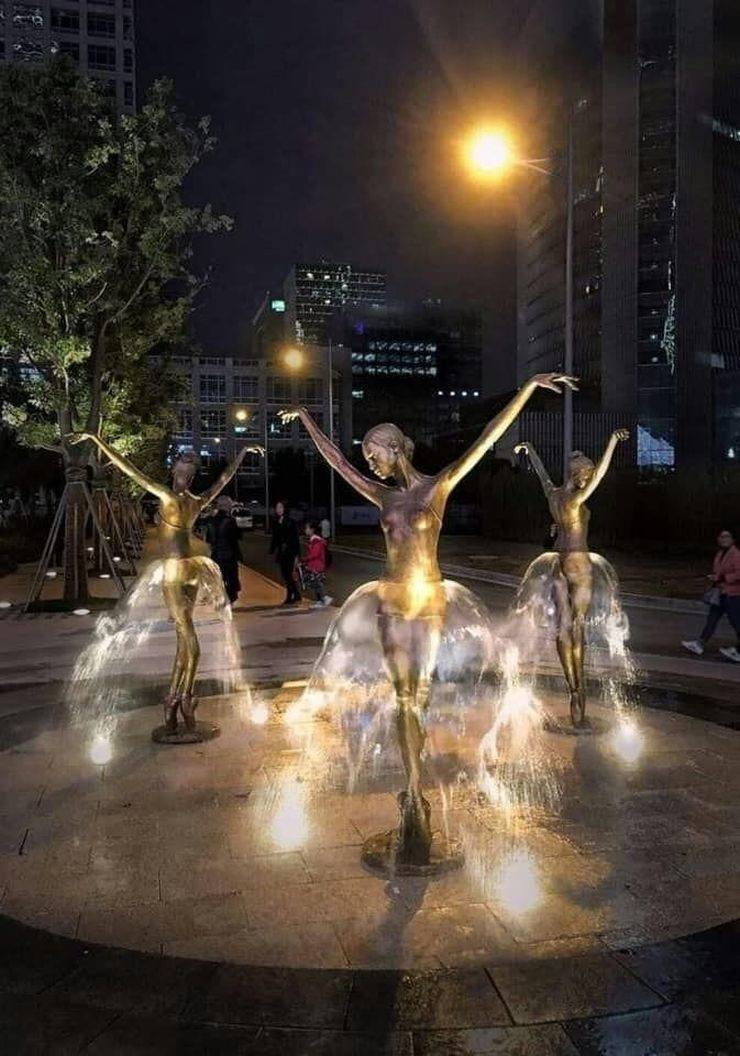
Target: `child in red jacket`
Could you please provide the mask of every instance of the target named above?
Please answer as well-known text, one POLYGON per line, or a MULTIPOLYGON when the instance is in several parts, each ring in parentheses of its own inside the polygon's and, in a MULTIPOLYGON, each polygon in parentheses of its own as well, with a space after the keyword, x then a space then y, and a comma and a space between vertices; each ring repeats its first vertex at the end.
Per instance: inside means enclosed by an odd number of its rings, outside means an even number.
POLYGON ((302 562, 303 578, 306 589, 314 592, 316 600, 312 607, 318 608, 330 605, 332 598, 325 593, 325 588, 327 564, 327 542, 317 531, 316 525, 312 521, 307 521, 304 530, 307 540, 307 552, 302 562))

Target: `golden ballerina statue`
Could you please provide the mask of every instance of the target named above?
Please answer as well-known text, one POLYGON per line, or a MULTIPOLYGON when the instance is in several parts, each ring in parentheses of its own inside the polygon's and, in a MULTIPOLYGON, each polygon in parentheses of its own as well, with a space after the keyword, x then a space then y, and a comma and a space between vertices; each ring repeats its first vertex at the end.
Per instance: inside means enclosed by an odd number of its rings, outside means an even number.
POLYGON ((386 423, 372 427, 363 439, 362 451, 375 480, 360 473, 324 433, 304 407, 281 412, 284 421, 299 418, 328 464, 361 495, 378 507, 388 556, 381 580, 358 589, 347 601, 327 634, 327 643, 346 628, 350 662, 358 663, 362 644, 352 645, 352 627, 379 640, 384 664, 394 690, 397 734, 407 780, 406 787, 399 797, 401 820, 399 829, 370 838, 362 851, 365 862, 383 871, 425 872, 450 866, 450 850, 441 838, 433 840, 429 803, 422 794, 422 754, 426 740, 425 717, 440 644, 448 614, 448 601, 452 587, 469 595, 458 585, 443 582, 438 562, 438 544, 447 501, 455 486, 472 470, 515 419, 538 387, 560 392, 563 384, 575 389, 574 379, 555 372, 532 377, 462 456, 433 477, 422 474, 412 466, 413 444, 396 425, 386 423))
POLYGON ((542 485, 557 532, 554 552, 543 554, 530 565, 520 587, 518 606, 524 608, 543 576, 550 587, 555 606, 557 650, 569 690, 571 719, 576 728, 585 725, 586 702, 585 659, 585 633, 587 620, 592 613, 596 575, 599 598, 614 603, 617 587, 616 575, 608 563, 588 550, 588 532, 590 513, 586 503, 605 477, 618 444, 629 439, 628 429, 619 429, 612 434, 601 458, 596 465, 580 451, 574 451, 570 457, 568 478, 560 488, 553 484, 535 448, 528 441, 518 444, 514 452, 525 452, 542 485))
MULTIPOLYGON (((200 647, 192 614, 201 588, 219 602, 226 605, 219 568, 204 553, 205 547, 193 534, 193 527, 201 511, 211 503, 232 478, 248 453, 264 454, 259 446, 246 446, 206 491, 197 496, 189 490, 197 470, 196 456, 192 452, 179 455, 172 467, 172 487, 151 478, 99 436, 82 432, 75 435, 74 442, 92 441, 115 466, 145 491, 152 493, 159 500, 158 555, 162 560, 162 590, 166 606, 176 630, 176 653, 168 692, 164 700, 164 725, 153 732, 154 739, 171 743, 186 743, 200 740, 206 731, 195 719, 197 701, 193 694, 200 653, 200 647), (183 728, 178 726, 178 713, 182 718, 183 728)), ((217 731, 211 727, 210 735, 217 731)))

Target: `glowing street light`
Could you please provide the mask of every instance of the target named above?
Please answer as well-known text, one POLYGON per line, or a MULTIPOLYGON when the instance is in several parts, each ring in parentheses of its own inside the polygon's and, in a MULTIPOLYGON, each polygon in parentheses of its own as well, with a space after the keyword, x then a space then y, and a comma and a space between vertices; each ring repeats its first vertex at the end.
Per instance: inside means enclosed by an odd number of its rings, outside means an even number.
MULTIPOLYGON (((536 171, 550 177, 553 173, 543 165, 550 163, 551 159, 528 159, 519 156, 507 134, 500 128, 483 126, 473 130, 464 142, 462 152, 470 175, 480 180, 496 180, 515 166, 536 171)), ((564 373, 572 376, 574 364, 574 300, 573 289, 574 267, 574 168, 573 121, 575 112, 588 104, 585 99, 577 99, 569 106, 567 123, 566 200, 566 227, 565 268, 564 373)), ((564 476, 568 475, 570 454, 573 447, 573 392, 567 385, 564 394, 563 423, 563 456, 564 476)))
POLYGON ((478 128, 471 133, 464 144, 464 156, 471 173, 482 178, 497 178, 518 163, 510 138, 501 130, 492 128, 478 128))
POLYGON ((294 371, 298 371, 303 368, 305 360, 305 355, 299 348, 292 348, 285 351, 282 358, 285 366, 290 370, 294 371))
POLYGON ((235 413, 235 419, 239 422, 246 422, 249 417, 249 412, 243 408, 239 408, 235 413))

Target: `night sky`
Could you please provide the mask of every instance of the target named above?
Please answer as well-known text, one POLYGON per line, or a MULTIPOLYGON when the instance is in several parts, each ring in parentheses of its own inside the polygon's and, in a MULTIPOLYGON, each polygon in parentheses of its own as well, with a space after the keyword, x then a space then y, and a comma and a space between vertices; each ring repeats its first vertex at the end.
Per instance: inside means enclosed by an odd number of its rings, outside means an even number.
POLYGON ((192 180, 189 193, 234 217, 235 230, 198 247, 197 267, 213 267, 211 283, 202 296, 195 323, 196 337, 211 354, 244 351, 249 321, 266 288, 280 282, 293 261, 321 256, 387 269, 391 293, 410 297, 435 296, 478 299, 487 311, 486 390, 499 391, 513 384, 515 328, 514 208, 511 194, 472 185, 460 168, 455 146, 463 129, 482 117, 511 113, 517 97, 512 81, 513 43, 527 4, 502 0, 177 0, 138 0, 137 39, 139 89, 161 74, 172 77, 186 113, 211 115, 220 145, 192 180))

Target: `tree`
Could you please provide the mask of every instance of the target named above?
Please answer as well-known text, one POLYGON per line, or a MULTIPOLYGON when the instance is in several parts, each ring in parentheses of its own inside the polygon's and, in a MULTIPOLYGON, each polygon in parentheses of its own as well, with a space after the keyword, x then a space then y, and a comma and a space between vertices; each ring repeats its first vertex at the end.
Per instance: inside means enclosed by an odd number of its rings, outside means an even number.
POLYGON ((86 501, 82 482, 96 457, 89 444, 71 445, 66 438, 75 431, 108 432, 117 444, 131 449, 145 426, 155 432, 164 375, 149 364, 152 350, 163 352, 182 340, 193 301, 202 284, 190 271, 192 236, 229 229, 230 219, 214 215, 210 206, 191 206, 183 198, 183 185, 192 168, 215 146, 206 117, 193 128, 177 110, 170 82, 156 82, 138 114, 117 118, 97 83, 81 76, 66 59, 56 58, 38 69, 9 64, 0 68, 0 347, 14 367, 15 394, 4 401, 3 417, 23 444, 59 452, 70 489, 65 531, 65 600, 83 600, 87 594, 84 530, 86 501))

